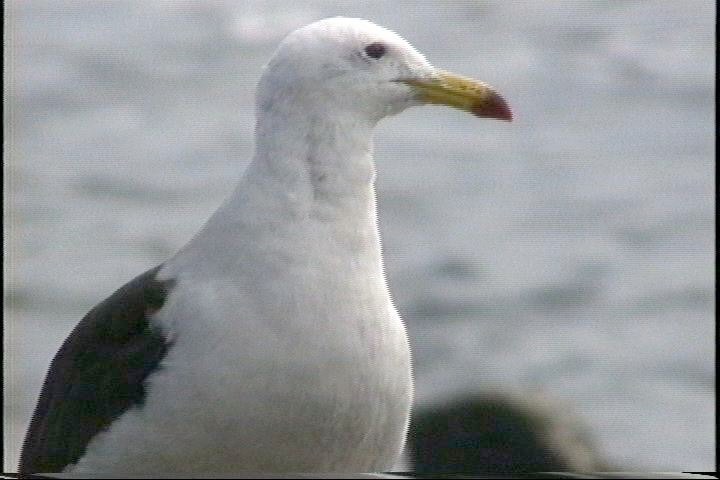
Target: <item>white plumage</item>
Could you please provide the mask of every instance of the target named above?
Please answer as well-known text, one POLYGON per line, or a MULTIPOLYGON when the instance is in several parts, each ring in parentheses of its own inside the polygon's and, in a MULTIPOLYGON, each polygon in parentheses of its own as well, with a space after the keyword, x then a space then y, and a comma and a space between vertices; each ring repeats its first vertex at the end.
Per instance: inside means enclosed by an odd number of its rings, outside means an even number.
POLYGON ((409 346, 403 324, 392 303, 383 270, 376 214, 371 134, 375 123, 388 113, 388 106, 397 112, 412 101, 408 86, 384 82, 411 68, 429 68, 420 55, 399 37, 368 22, 346 19, 330 19, 293 32, 281 45, 263 75, 257 97, 257 141, 255 158, 232 195, 191 242, 161 268, 158 276, 178 282, 154 319, 175 342, 162 363, 163 369, 148 378, 148 396, 143 408, 130 411, 94 439, 73 472, 122 471, 379 471, 392 469, 404 444, 412 395, 409 346), (397 62, 378 69, 361 56, 364 44, 384 41, 396 48, 397 62))
POLYGON ((236 189, 196 236, 172 258, 132 282, 87 314, 53 361, 25 443, 21 470, 32 472, 60 466, 71 473, 112 473, 337 472, 390 470, 398 460, 405 441, 413 392, 410 353, 405 327, 393 305, 384 275, 375 201, 372 130, 383 117, 423 103, 443 103, 478 115, 510 120, 508 105, 489 86, 433 68, 412 46, 396 34, 364 20, 331 17, 294 31, 283 41, 263 73, 257 92, 256 148, 254 158, 236 189), (115 333, 106 343, 105 331, 115 333), (91 412, 75 407, 83 403, 91 412), (99 344, 86 350, 87 342, 99 344))

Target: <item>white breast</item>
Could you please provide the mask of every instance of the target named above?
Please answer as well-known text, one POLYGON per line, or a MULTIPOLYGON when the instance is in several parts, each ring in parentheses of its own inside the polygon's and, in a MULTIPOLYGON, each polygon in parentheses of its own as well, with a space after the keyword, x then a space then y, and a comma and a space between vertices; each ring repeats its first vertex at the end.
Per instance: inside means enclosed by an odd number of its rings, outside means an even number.
POLYGON ((73 472, 108 471, 128 472, 347 471, 389 471, 400 455, 406 433, 412 393, 409 350, 404 325, 392 305, 383 275, 373 211, 365 227, 348 236, 335 223, 304 216, 295 221, 286 217, 276 228, 256 233, 244 225, 243 243, 221 256, 206 249, 223 244, 217 231, 210 235, 216 243, 204 243, 202 234, 165 267, 160 275, 172 276, 178 282, 154 320, 174 343, 158 372, 149 377, 146 405, 125 413, 109 430, 95 438, 73 472), (282 251, 298 251, 303 255, 283 255, 282 251), (203 267, 190 269, 189 262, 203 267))

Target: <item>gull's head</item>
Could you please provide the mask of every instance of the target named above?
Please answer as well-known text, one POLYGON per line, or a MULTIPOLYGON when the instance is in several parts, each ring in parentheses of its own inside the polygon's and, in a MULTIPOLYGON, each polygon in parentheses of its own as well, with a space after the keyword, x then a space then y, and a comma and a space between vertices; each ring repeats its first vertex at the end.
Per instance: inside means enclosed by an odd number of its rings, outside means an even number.
POLYGON ((511 121, 512 115, 505 101, 490 85, 435 68, 409 43, 396 33, 362 19, 335 17, 321 20, 295 30, 284 39, 266 67, 258 88, 258 107, 260 111, 296 111, 303 115, 311 115, 320 111, 333 111, 366 118, 372 122, 415 105, 430 104, 443 104, 470 112, 477 116, 511 121))

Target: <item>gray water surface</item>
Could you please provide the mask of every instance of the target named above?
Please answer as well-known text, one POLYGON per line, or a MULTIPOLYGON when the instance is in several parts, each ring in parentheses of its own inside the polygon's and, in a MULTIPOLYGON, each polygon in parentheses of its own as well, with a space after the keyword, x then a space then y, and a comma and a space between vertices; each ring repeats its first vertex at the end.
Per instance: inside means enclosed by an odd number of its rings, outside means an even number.
POLYGON ((5 280, 5 471, 15 470, 21 440, 50 359, 73 326, 94 305, 126 281, 169 257, 191 237, 230 191, 253 154, 253 91, 263 65, 284 35, 299 26, 330 15, 362 16, 401 33, 439 67, 481 79, 500 89, 516 112, 513 124, 482 120, 442 107, 417 108, 382 122, 375 135, 380 220, 388 279, 397 305, 409 328, 415 360, 419 404, 429 404, 459 392, 496 390, 547 396, 588 425, 603 455, 623 469, 707 471, 715 467, 714 274, 714 3, 702 1, 586 2, 333 2, 311 1, 117 2, 24 0, 9 3, 6 16, 6 47, 5 280))

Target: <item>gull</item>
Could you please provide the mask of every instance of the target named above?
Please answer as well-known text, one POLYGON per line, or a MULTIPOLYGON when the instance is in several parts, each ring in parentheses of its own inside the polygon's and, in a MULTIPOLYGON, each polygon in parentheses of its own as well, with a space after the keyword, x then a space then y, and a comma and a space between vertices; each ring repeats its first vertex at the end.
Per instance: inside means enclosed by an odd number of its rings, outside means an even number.
POLYGON ((404 324, 393 305, 384 273, 377 219, 372 133, 379 120, 420 104, 444 104, 483 117, 512 120, 507 102, 489 85, 438 69, 398 34, 365 20, 337 17, 314 22, 287 35, 263 71, 256 93, 255 154, 238 185, 201 230, 172 257, 131 281, 93 308, 69 335, 52 361, 24 442, 19 471, 23 473, 128 474, 270 472, 367 472, 391 470, 404 447, 413 395, 410 348, 404 324))

